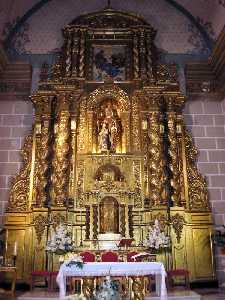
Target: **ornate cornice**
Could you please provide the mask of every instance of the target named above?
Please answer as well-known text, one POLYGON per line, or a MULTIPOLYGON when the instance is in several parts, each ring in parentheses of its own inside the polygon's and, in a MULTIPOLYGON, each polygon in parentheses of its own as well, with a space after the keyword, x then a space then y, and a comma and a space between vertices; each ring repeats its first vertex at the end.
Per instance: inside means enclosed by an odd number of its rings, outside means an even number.
POLYGON ((186 83, 187 91, 189 95, 198 95, 204 93, 217 98, 223 99, 225 94, 225 88, 224 84, 225 80, 225 27, 219 36, 217 40, 211 57, 206 61, 192 62, 187 64, 185 72, 186 74, 186 83))

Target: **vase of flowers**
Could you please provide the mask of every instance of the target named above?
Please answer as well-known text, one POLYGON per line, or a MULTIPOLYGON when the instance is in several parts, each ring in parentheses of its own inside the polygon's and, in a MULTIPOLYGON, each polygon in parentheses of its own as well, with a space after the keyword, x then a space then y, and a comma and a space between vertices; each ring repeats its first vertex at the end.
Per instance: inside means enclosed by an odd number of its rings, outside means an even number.
POLYGON ((106 278, 100 286, 92 300, 116 300, 120 299, 119 294, 119 285, 117 281, 113 280, 112 280, 110 276, 107 276, 106 278))
POLYGON ((55 231, 47 241, 46 250, 50 255, 51 260, 50 261, 51 269, 53 269, 53 254, 59 255, 58 256, 60 265, 64 262, 66 253, 67 254, 74 250, 75 246, 73 241, 72 238, 72 232, 68 230, 66 226, 61 224, 57 226, 55 231))
POLYGON ((63 255, 74 250, 75 247, 72 238, 72 232, 67 230, 66 226, 61 224, 56 228, 56 229, 52 236, 51 237, 48 241, 46 247, 46 251, 57 254, 58 255, 63 255))
POLYGON ((144 242, 144 246, 145 246, 150 249, 151 253, 155 254, 164 248, 169 248, 170 246, 170 237, 166 235, 164 231, 161 230, 159 223, 160 222, 156 219, 153 226, 150 226, 148 230, 148 233, 144 242))

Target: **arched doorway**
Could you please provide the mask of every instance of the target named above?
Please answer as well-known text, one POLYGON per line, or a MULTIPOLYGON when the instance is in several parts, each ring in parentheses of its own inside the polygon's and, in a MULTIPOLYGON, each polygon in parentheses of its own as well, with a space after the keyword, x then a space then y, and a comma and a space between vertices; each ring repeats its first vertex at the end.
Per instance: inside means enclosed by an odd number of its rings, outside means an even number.
POLYGON ((100 204, 100 233, 104 233, 108 232, 119 233, 119 205, 117 201, 114 197, 109 196, 104 198, 103 198, 100 204))

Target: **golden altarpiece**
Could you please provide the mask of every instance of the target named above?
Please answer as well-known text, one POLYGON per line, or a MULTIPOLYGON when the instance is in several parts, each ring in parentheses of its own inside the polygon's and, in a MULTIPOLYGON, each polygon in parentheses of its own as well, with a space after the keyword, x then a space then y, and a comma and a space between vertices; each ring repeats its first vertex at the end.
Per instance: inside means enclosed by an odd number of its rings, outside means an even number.
POLYGON ((16 240, 18 244, 17 266, 19 279, 27 282, 31 269, 44 269, 46 264, 46 254, 45 247, 48 236, 59 223, 64 223, 71 227, 78 249, 93 249, 96 245, 99 234, 108 232, 119 233, 124 237, 134 239, 133 248, 143 249, 143 242, 149 226, 157 218, 160 222, 160 226, 171 236, 172 246, 170 250, 158 255, 157 259, 165 262, 166 266, 172 268, 188 268, 191 281, 214 279, 214 270, 211 237, 212 223, 205 181, 199 173, 195 163, 197 152, 190 135, 185 127, 182 114, 185 98, 180 92, 175 66, 161 65, 157 59, 157 51, 154 45, 155 30, 139 16, 109 9, 103 11, 82 15, 63 29, 64 43, 59 59, 53 67, 49 80, 40 83, 37 93, 31 96, 35 111, 35 119, 32 132, 26 139, 22 152, 24 164, 12 187, 6 217, 5 225, 7 232, 6 255, 10 256, 13 252, 13 246, 16 240))

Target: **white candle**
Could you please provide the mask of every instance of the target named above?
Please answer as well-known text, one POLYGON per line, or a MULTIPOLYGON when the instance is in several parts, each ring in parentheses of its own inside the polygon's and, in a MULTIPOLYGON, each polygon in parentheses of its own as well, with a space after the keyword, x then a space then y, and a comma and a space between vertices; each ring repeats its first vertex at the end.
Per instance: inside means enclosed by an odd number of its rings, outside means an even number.
POLYGON ((16 240, 14 244, 13 255, 16 256, 17 256, 17 242, 16 240))

